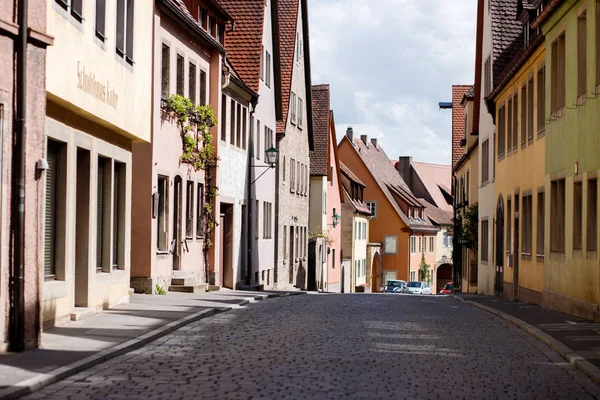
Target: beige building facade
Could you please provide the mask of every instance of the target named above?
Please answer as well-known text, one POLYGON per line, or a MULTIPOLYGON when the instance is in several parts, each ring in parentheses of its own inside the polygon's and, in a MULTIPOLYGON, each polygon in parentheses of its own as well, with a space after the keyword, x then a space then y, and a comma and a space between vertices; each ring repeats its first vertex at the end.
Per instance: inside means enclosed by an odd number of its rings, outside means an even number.
POLYGON ((67 318, 76 319, 82 315, 128 301, 130 283, 132 148, 133 143, 150 141, 151 116, 152 26, 153 2, 142 2, 107 0, 102 8, 87 2, 74 2, 67 7, 61 2, 47 1, 47 32, 55 38, 55 45, 47 52, 47 108, 45 125, 46 139, 44 152, 49 167, 43 180, 44 218, 42 231, 44 238, 43 320, 46 327, 67 318))

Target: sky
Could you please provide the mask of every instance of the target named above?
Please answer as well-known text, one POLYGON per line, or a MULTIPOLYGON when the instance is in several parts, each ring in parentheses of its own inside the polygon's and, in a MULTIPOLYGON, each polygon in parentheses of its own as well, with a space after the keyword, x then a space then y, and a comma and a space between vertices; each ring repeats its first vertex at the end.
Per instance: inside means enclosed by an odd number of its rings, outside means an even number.
POLYGON ((331 107, 334 112, 338 142, 345 135, 347 126, 353 126, 355 138, 365 134, 370 138, 377 138, 391 160, 401 156, 413 156, 413 161, 451 164, 451 110, 439 110, 438 102, 451 100, 451 85, 456 84, 472 84, 474 79, 476 0, 309 0, 311 68, 313 84, 329 83, 331 87, 331 107))

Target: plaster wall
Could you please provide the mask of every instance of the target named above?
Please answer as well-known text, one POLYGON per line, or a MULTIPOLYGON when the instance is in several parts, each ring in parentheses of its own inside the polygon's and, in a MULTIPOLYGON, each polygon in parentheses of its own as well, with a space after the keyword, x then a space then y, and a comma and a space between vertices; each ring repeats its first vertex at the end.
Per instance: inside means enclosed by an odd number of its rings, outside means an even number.
MULTIPOLYGON (((278 224, 276 229, 277 245, 277 270, 275 286, 277 289, 306 288, 306 276, 307 262, 304 256, 289 257, 286 265, 281 249, 284 249, 284 226, 294 227, 298 240, 298 246, 299 254, 307 254, 308 246, 309 203, 308 190, 303 194, 283 183, 283 166, 280 162, 277 167, 277 189, 279 193, 277 206, 278 224), (307 234, 299 234, 303 229, 307 234)), ((307 95, 306 90, 304 57, 297 58, 294 52, 294 61, 292 69, 291 88, 298 98, 303 99, 303 109, 298 108, 297 114, 303 113, 304 124, 302 129, 292 122, 290 106, 286 120, 285 136, 277 136, 277 147, 279 151, 279 157, 289 161, 291 157, 298 163, 304 164, 309 172, 309 148, 306 103, 307 95)), ((299 5, 297 25, 298 36, 303 38, 302 9, 299 5)), ((308 187, 310 179, 306 176, 305 183, 308 187)), ((291 93, 283 93, 283 96, 291 96, 291 93)), ((297 173, 296 181, 301 176, 297 173)))
MULTIPOLYGON (((265 239, 261 237, 253 242, 253 268, 258 269, 261 282, 265 288, 270 289, 274 288, 275 250, 275 225, 277 209, 275 203, 276 169, 270 169, 258 180, 254 184, 252 188, 252 201, 259 200, 261 204, 268 202, 273 204, 273 239, 265 239)), ((273 81, 270 85, 260 79, 258 92, 259 96, 254 116, 254 127, 255 137, 253 141, 256 147, 254 154, 253 165, 265 166, 264 159, 264 131, 265 127, 272 129, 275 136, 276 123, 275 100, 275 89, 273 81), (260 121, 260 129, 257 128, 260 121)), ((272 2, 266 2, 264 17, 262 44, 265 50, 273 56, 273 38, 271 20, 272 2)), ((253 168, 255 177, 264 172, 264 168, 253 168)), ((285 155, 279 154, 278 164, 287 162, 285 155)), ((274 71, 273 57, 271 57, 271 71, 274 71)))
POLYGON ((47 33, 54 37, 54 44, 47 49, 47 74, 49 78, 46 85, 48 97, 77 113, 134 141, 149 141, 151 125, 152 49, 152 20, 154 1, 139 1, 135 3, 133 64, 116 54, 116 0, 106 0, 106 41, 102 41, 95 35, 95 4, 91 2, 83 2, 83 19, 80 23, 66 10, 54 1, 47 1, 47 33), (92 85, 96 90, 92 95, 92 85))
POLYGON ((339 166, 336 162, 335 154, 334 154, 337 143, 334 137, 330 137, 328 151, 328 161, 329 159, 328 171, 330 171, 327 184, 327 218, 325 227, 327 227, 329 240, 328 246, 331 248, 331 256, 329 262, 328 282, 330 286, 333 284, 340 284, 340 267, 342 258, 341 233, 342 228, 340 224, 333 226, 333 214, 342 215, 341 202, 340 183, 338 179, 339 173, 339 166))
MULTIPOLYGON (((350 141, 345 137, 340 143, 338 147, 339 160, 351 169, 354 174, 365 184, 364 197, 364 202, 375 202, 377 207, 376 216, 369 220, 369 242, 383 244, 385 236, 397 236, 397 250, 395 254, 387 254, 381 249, 383 275, 382 282, 386 272, 391 275, 395 275, 395 279, 407 280, 409 275, 409 234, 408 228, 389 201, 360 158, 350 141)), ((373 292, 378 291, 376 271, 373 267, 372 272, 374 274, 370 280, 373 292)))
MULTIPOLYGON (((537 118, 534 118, 534 135, 532 139, 527 141, 524 147, 521 143, 521 131, 518 135, 519 139, 516 153, 514 150, 498 158, 496 166, 496 183, 495 208, 501 200, 504 205, 504 247, 502 252, 505 256, 504 265, 504 281, 514 285, 516 272, 514 266, 509 265, 507 256, 509 252, 515 257, 519 257, 518 280, 519 288, 524 288, 540 294, 540 300, 544 285, 544 257, 536 257, 538 213, 538 192, 544 191, 545 177, 545 133, 544 126, 538 126, 537 118), (524 254, 523 247, 523 196, 532 195, 532 249, 531 254, 524 254), (507 236, 507 230, 509 226, 514 230, 515 206, 515 194, 519 195, 519 212, 520 216, 519 231, 507 236), (515 254, 514 240, 506 244, 506 238, 518 235, 520 246, 515 254), (507 215, 507 199, 511 199, 511 215, 507 215)), ((529 60, 510 81, 507 86, 496 98, 496 109, 506 106, 508 99, 518 91, 521 97, 521 87, 527 84, 530 78, 534 78, 534 94, 537 94, 537 88, 540 83, 537 78, 537 72, 544 65, 545 49, 542 44, 532 55, 529 60)), ((534 95, 534 111, 537 117, 538 103, 538 97, 534 95)), ((521 104, 519 100, 518 125, 521 128, 521 104)), ((523 298, 523 294, 528 292, 519 290, 519 300, 534 300, 523 298)), ((496 231, 492 232, 490 223, 490 235, 496 238, 496 231)), ((509 297, 514 293, 507 293, 509 297)), ((493 280, 491 289, 493 292, 493 280)))
MULTIPOLYGON (((493 231, 496 205, 494 170, 495 158, 493 153, 495 148, 494 143, 495 126, 491 115, 488 111, 485 102, 485 90, 480 90, 481 97, 475 100, 480 102, 478 156, 476 160, 480 172, 483 164, 483 154, 481 150, 484 142, 488 141, 489 145, 488 159, 489 171, 489 180, 483 183, 481 174, 472 177, 471 184, 479 188, 479 233, 483 220, 489 220, 488 250, 487 261, 482 260, 482 251, 483 247, 481 233, 478 239, 479 240, 477 260, 478 264, 478 293, 491 295, 494 291, 494 267, 495 247, 493 231)), ((485 60, 490 57, 490 68, 493 68, 491 15, 489 11, 489 0, 485 0, 485 6, 483 26, 482 51, 482 69, 478 72, 481 76, 481 83, 485 82, 485 60)))
POLYGON ((588 0, 579 1, 567 0, 560 6, 542 27, 546 40, 546 115, 551 121, 546 125, 545 150, 545 192, 551 194, 551 181, 565 178, 565 253, 550 252, 551 222, 551 196, 546 195, 546 215, 544 279, 543 305, 549 308, 590 318, 594 316, 600 302, 600 271, 597 251, 588 251, 587 244, 588 209, 587 200, 590 179, 597 180, 600 167, 600 119, 599 115, 600 101, 594 94, 598 92, 595 72, 597 68, 595 54, 597 36, 595 32, 596 21, 595 2, 588 0), (566 106, 551 116, 551 85, 552 67, 551 62, 552 44, 563 31, 566 38, 566 106), (587 9, 587 83, 586 98, 577 98, 577 17, 587 9), (582 251, 573 250, 574 201, 573 189, 575 180, 581 180, 583 204, 582 211, 582 251))

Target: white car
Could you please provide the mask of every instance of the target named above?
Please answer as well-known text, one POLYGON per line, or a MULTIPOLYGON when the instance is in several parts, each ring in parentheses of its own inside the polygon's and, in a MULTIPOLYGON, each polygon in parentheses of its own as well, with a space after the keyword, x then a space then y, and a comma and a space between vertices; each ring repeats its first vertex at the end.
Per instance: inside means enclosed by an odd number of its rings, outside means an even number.
POLYGON ((413 294, 432 294, 432 292, 431 288, 428 283, 425 282, 411 281, 406 284, 406 289, 408 293, 413 294))

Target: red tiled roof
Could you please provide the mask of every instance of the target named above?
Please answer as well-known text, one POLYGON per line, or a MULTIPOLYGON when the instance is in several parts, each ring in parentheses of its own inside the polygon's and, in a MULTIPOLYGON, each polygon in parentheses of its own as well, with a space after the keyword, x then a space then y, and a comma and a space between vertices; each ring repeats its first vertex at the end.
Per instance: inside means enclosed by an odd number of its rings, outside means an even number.
POLYGON ((263 28, 265 9, 264 0, 220 0, 221 4, 226 11, 232 15, 236 22, 234 31, 225 33, 225 47, 227 51, 227 57, 240 77, 253 91, 258 92, 259 86, 262 51, 263 28))
POLYGON ((297 25, 299 6, 299 0, 278 0, 280 54, 281 76, 282 112, 283 120, 277 121, 276 134, 284 134, 287 122, 291 92, 292 72, 294 63, 297 25))
POLYGON ((517 0, 491 0, 491 28, 492 38, 493 58, 492 62, 493 74, 492 78, 495 87, 499 76, 518 51, 523 42, 516 39, 522 37, 523 29, 521 21, 517 19, 517 0))
POLYGON ((361 186, 366 187, 366 186, 349 168, 344 164, 340 162, 340 167, 342 174, 343 174, 351 181, 361 186))
POLYGON ((453 212, 440 209, 429 202, 425 199, 420 199, 421 203, 425 206, 425 215, 434 223, 440 225, 453 225, 453 212))
POLYGON ((452 170, 454 168, 464 152, 464 149, 460 146, 460 142, 464 135, 465 126, 464 125, 464 108, 462 104, 463 97, 468 93, 473 86, 471 85, 453 85, 452 88, 452 170))
POLYGON ((328 84, 316 85, 312 86, 313 118, 314 151, 310 153, 310 172, 312 176, 324 176, 328 174, 328 153, 329 149, 330 101, 330 88, 328 84))
MULTIPOLYGON (((397 200, 400 199, 411 205, 422 205, 419 201, 413 194, 401 176, 392 164, 381 146, 376 147, 370 142, 365 143, 360 139, 353 139, 352 146, 361 159, 363 163, 386 197, 389 203, 406 225, 415 230, 422 231, 437 231, 437 228, 432 225, 430 221, 409 218, 402 210, 397 200)), ((343 140, 349 140, 346 136, 343 140)))
POLYGON ((346 199, 347 202, 351 205, 352 205, 356 212, 362 214, 367 215, 371 215, 371 213, 369 209, 365 203, 358 200, 353 199, 349 192, 347 187, 344 184, 343 189, 344 195, 346 199))

